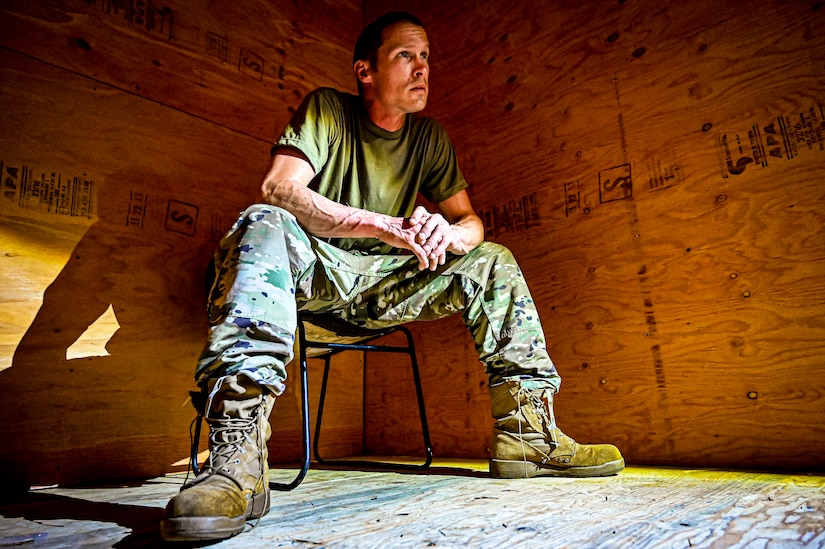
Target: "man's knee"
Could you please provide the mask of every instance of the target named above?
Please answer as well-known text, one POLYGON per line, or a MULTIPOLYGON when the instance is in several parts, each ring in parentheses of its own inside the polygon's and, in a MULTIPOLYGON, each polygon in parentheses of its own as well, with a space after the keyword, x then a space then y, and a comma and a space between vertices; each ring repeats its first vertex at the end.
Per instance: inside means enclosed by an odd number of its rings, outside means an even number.
POLYGON ((454 274, 465 276, 482 286, 486 286, 489 280, 503 279, 511 280, 515 277, 521 278, 521 272, 513 254, 507 247, 494 242, 484 241, 465 256, 461 257, 456 264, 454 274))
POLYGON ((493 264, 516 264, 515 258, 510 249, 505 246, 498 243, 487 241, 485 241, 478 245, 475 251, 482 257, 493 260, 493 264))
POLYGON ((264 204, 254 204, 243 211, 233 227, 227 235, 227 240, 222 244, 230 248, 240 244, 248 247, 252 246, 258 248, 268 248, 270 238, 281 240, 288 235, 292 235, 298 238, 288 238, 287 241, 292 242, 296 240, 307 241, 307 235, 293 214, 286 210, 276 206, 264 204))
POLYGON ((310 238, 291 213, 284 209, 266 204, 254 204, 243 211, 230 231, 221 241, 216 261, 223 271, 233 271, 239 263, 254 265, 256 269, 268 270, 289 269, 293 274, 304 269, 308 263, 314 260, 310 238))
POLYGON ((285 225, 294 226, 298 226, 297 220, 293 214, 286 210, 277 206, 265 204, 254 204, 246 209, 242 217, 252 223, 261 223, 270 225, 274 227, 282 227, 285 225))

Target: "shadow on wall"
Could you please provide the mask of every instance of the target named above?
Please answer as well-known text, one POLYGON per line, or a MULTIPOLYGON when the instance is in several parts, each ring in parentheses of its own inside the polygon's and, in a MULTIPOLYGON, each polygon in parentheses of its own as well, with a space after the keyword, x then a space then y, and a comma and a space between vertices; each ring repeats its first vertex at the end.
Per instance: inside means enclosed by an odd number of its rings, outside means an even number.
POLYGON ((165 203, 156 205, 160 221, 148 215, 141 227, 124 223, 122 194, 129 195, 128 187, 101 189, 98 203, 102 205, 99 220, 85 233, 61 272, 45 291, 42 305, 15 352, 12 366, 0 373, 3 396, 0 408, 0 473, 4 487, 75 483, 90 480, 148 477, 170 471, 171 464, 188 456, 187 426, 195 414, 188 402, 188 391, 194 388, 193 370, 206 333, 202 271, 214 249, 213 241, 171 230, 162 221, 168 213, 165 203), (83 333, 103 316, 113 323, 112 313, 119 327, 105 346, 108 356, 84 356, 68 351, 83 333))

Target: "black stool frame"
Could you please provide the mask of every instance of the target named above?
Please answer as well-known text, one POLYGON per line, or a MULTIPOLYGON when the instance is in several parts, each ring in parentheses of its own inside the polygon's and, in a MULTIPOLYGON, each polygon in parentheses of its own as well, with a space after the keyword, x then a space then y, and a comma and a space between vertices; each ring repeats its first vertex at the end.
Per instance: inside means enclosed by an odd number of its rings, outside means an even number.
POLYGON ((354 326, 347 326, 345 335, 365 338, 357 343, 343 343, 315 341, 307 339, 304 322, 312 324, 320 318, 316 315, 300 315, 298 325, 299 347, 299 365, 301 385, 303 462, 296 478, 291 483, 279 483, 270 481, 270 489, 285 491, 292 490, 301 483, 310 466, 310 414, 309 410, 307 349, 323 349, 324 371, 321 389, 313 444, 316 461, 322 465, 404 470, 425 470, 432 464, 433 455, 417 359, 412 334, 405 326, 396 326, 377 331, 371 330, 364 330, 354 326), (360 460, 332 460, 322 458, 319 452, 319 445, 328 380, 332 356, 348 350, 367 352, 383 352, 407 354, 410 359, 419 409, 425 455, 424 463, 418 464, 409 464, 360 460), (371 341, 399 330, 405 335, 407 342, 406 346, 373 345, 371 341))
MULTIPOLYGON (((316 315, 300 315, 298 325, 299 349, 299 376, 301 389, 302 435, 303 458, 300 469, 296 477, 288 483, 269 482, 270 488, 279 491, 289 491, 295 488, 303 481, 310 467, 310 414, 309 407, 307 349, 316 349, 325 351, 322 355, 324 362, 324 372, 321 388, 314 440, 314 454, 317 462, 322 465, 404 470, 425 470, 432 464, 433 455, 417 359, 412 334, 405 326, 396 326, 377 331, 361 329, 347 324, 343 336, 364 338, 356 343, 339 343, 307 340, 305 322, 312 323, 322 318, 316 315), (329 460, 321 457, 319 451, 319 443, 331 361, 333 355, 350 350, 370 352, 406 353, 410 360, 419 408, 425 454, 424 462, 420 464, 409 464, 360 460, 329 460), (371 341, 400 330, 405 336, 408 343, 404 346, 372 345, 371 341)), ((190 393, 199 416, 193 421, 194 428, 190 456, 190 460, 193 472, 199 475, 198 449, 202 420, 206 402, 206 388, 202 391, 190 393)), ((340 321, 336 321, 337 328, 341 328, 340 321)), ((328 319, 317 324, 328 324, 328 319)))

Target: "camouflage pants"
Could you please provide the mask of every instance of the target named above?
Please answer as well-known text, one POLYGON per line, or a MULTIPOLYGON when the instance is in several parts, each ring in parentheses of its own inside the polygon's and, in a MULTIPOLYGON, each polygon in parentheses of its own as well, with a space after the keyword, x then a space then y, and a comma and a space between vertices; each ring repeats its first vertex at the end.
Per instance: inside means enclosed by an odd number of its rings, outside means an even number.
POLYGON ((361 255, 338 249, 307 234, 289 212, 273 206, 255 205, 245 210, 221 243, 215 255, 216 276, 208 302, 210 333, 195 374, 199 384, 221 375, 243 373, 281 394, 286 376, 285 366, 292 360, 298 311, 327 312, 364 328, 379 328, 413 321, 442 318, 461 311, 491 383, 516 377, 533 386, 558 390, 561 381, 546 350, 544 336, 533 300, 517 263, 507 247, 485 241, 465 256, 448 255, 447 263, 434 271, 419 271, 413 255, 361 255))

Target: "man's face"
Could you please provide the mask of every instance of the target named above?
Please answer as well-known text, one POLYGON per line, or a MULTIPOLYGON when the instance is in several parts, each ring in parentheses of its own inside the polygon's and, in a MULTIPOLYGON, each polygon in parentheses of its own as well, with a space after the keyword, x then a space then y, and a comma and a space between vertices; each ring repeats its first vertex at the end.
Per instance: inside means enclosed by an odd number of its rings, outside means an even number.
POLYGON ((372 97, 385 111, 400 114, 414 113, 423 110, 426 105, 428 96, 429 56, 429 43, 424 29, 411 23, 402 22, 385 29, 383 43, 376 54, 376 67, 371 67, 369 74, 372 97))

